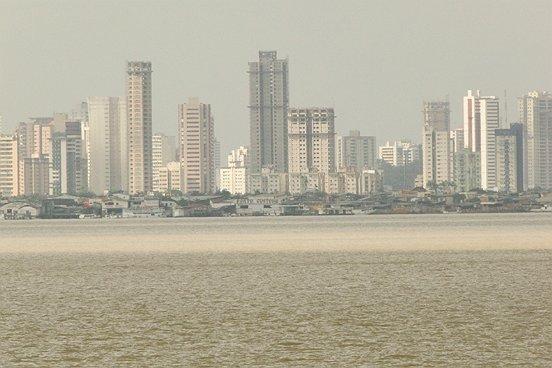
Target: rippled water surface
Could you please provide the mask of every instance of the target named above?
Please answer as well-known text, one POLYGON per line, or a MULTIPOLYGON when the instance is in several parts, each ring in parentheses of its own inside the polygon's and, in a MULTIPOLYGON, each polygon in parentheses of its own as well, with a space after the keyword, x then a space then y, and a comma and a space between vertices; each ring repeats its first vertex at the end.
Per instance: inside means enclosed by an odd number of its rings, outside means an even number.
POLYGON ((419 366, 552 366, 552 215, 395 216, 300 218, 188 219, 97 221, 28 221, 0 223, 0 367, 102 367, 339 366, 396 367, 419 366))

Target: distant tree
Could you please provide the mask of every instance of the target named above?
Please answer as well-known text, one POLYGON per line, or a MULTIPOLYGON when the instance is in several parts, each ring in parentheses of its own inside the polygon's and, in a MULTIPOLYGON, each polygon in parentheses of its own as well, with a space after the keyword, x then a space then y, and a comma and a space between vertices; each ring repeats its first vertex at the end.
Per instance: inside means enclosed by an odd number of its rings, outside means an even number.
POLYGON ((187 207, 189 203, 188 200, 187 200, 183 198, 180 199, 175 202, 181 207, 187 207))
POLYGON ((217 194, 221 195, 224 199, 228 199, 232 198, 232 194, 227 190, 221 190, 223 191, 219 191, 217 194))
POLYGON ((394 189, 412 189, 415 185, 416 176, 420 174, 422 170, 421 161, 416 161, 405 165, 393 166, 389 164, 384 161, 381 161, 380 164, 383 171, 383 182, 385 186, 390 186, 394 189))

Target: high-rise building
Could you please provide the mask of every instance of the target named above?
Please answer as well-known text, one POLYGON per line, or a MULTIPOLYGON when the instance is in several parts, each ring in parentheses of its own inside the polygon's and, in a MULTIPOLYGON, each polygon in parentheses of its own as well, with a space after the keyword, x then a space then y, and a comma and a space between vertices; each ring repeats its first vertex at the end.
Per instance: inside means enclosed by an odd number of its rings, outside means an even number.
POLYGON ((36 117, 25 123, 20 123, 16 131, 18 146, 19 172, 19 190, 20 194, 30 195, 35 194, 40 195, 53 194, 53 189, 51 185, 54 181, 55 177, 55 173, 52 168, 52 147, 54 131, 54 123, 52 117, 36 117), (48 189, 44 192, 43 184, 48 189), (31 177, 25 177, 25 175, 34 175, 31 177), (47 179, 44 181, 44 174, 47 179), (31 158, 36 160, 30 160, 31 158))
POLYGON ((405 164, 405 156, 403 152, 403 146, 398 142, 393 142, 387 141, 385 145, 379 146, 378 151, 378 155, 379 159, 383 161, 392 166, 401 166, 405 164))
POLYGON ((50 194, 56 196, 62 194, 62 181, 64 181, 66 191, 67 173, 67 144, 65 132, 54 132, 52 139, 51 171, 50 180, 50 194))
POLYGON ((335 164, 335 137, 334 114, 333 108, 290 108, 288 115, 288 146, 289 160, 288 167, 290 173, 328 173, 336 171, 335 164))
POLYGON ((159 191, 160 180, 159 177, 159 171, 162 167, 166 167, 169 162, 175 161, 176 141, 174 136, 169 136, 159 133, 153 134, 152 150, 153 184, 153 191, 159 191))
POLYGON ((443 101, 434 101, 432 102, 424 102, 423 114, 423 184, 425 188, 443 183, 450 182, 452 178, 451 158, 450 147, 450 113, 449 102, 443 101))
POLYGON ((152 67, 151 62, 133 61, 127 63, 126 99, 127 115, 128 155, 129 167, 128 165, 129 189, 129 193, 141 193, 151 191, 153 182, 152 151, 152 67))
POLYGON ((464 142, 464 131, 463 127, 458 129, 453 130, 450 132, 451 144, 451 151, 453 154, 461 150, 465 147, 464 142))
POLYGON ((516 185, 518 192, 526 191, 527 187, 527 132, 526 125, 519 123, 514 123, 510 125, 511 132, 515 135, 516 139, 516 156, 517 174, 516 185))
POLYGON ((220 190, 226 190, 233 194, 244 194, 249 193, 249 161, 248 150, 246 147, 240 146, 239 148, 232 150, 227 159, 227 166, 220 169, 220 179, 219 186, 220 190))
POLYGON ((405 139, 398 141, 398 143, 402 146, 403 150, 404 162, 407 164, 414 163, 412 162, 420 161, 422 156, 421 149, 421 145, 412 143, 410 140, 403 140, 405 139))
POLYGON ((337 169, 341 171, 345 170, 355 170, 358 174, 364 169, 374 169, 376 166, 377 151, 376 140, 375 136, 361 136, 358 130, 351 130, 348 136, 339 137, 337 143, 338 147, 337 154, 337 169))
POLYGON ((70 121, 67 113, 54 113, 52 119, 53 124, 54 126, 54 130, 57 132, 64 132, 65 130, 65 126, 66 122, 70 121))
POLYGON ((118 191, 123 189, 122 167, 127 165, 127 161, 123 161, 121 150, 122 146, 121 140, 127 138, 121 136, 121 126, 120 113, 121 105, 119 97, 88 97, 88 111, 89 153, 89 165, 90 177, 89 190, 99 195, 107 191, 118 191))
POLYGON ((469 149, 473 152, 479 152, 481 144, 480 113, 480 105, 479 103, 480 93, 479 89, 474 92, 473 90, 468 90, 467 95, 463 99, 464 139, 464 147, 469 149))
POLYGON ((189 98, 187 103, 179 105, 178 110, 179 132, 180 160, 184 174, 184 183, 183 188, 185 192, 213 193, 215 189, 214 160, 214 121, 211 111, 211 106, 200 102, 198 98, 189 98))
POLYGON ((31 121, 25 124, 26 128, 26 139, 20 143, 25 143, 25 156, 28 157, 49 156, 51 153, 51 141, 54 131, 54 126, 52 118, 48 117, 41 117, 37 118, 30 118, 31 121))
POLYGON ((5 135, 0 132, 0 197, 10 197, 19 195, 19 169, 18 146, 17 137, 13 135, 5 135))
POLYGON ((214 161, 215 183, 215 189, 216 191, 220 190, 220 180, 221 158, 221 145, 219 140, 215 138, 214 145, 214 161))
POLYGON ((495 158, 496 152, 495 143, 496 143, 494 131, 500 127, 499 106, 499 101, 497 97, 493 96, 481 96, 479 90, 475 91, 469 90, 463 101, 464 127, 464 147, 469 149, 473 152, 480 152, 481 166, 481 188, 485 190, 497 190, 496 175, 496 162, 495 158))
POLYGON ((480 181, 481 177, 480 166, 480 152, 474 152, 467 148, 464 148, 454 153, 453 174, 453 179, 456 191, 461 192, 465 192, 480 188, 480 181))
POLYGON ((44 196, 48 195, 50 192, 50 180, 49 176, 50 168, 50 161, 48 157, 42 155, 37 157, 27 157, 20 161, 20 178, 19 182, 20 188, 20 194, 27 196, 35 195, 44 196))
POLYGON ((158 175, 159 176, 158 189, 156 189, 160 192, 165 193, 173 191, 182 191, 182 185, 184 181, 183 173, 180 162, 173 161, 168 163, 163 167, 159 168, 158 175))
POLYGON ((378 158, 383 161, 392 166, 401 166, 405 164, 409 164, 421 160, 421 146, 418 144, 413 144, 410 140, 403 140, 391 142, 387 141, 385 145, 378 147, 378 158))
POLYGON ((450 149, 449 147, 450 155, 449 157, 450 161, 451 175, 451 179, 454 180, 454 155, 459 151, 464 149, 464 132, 463 127, 459 129, 451 130, 450 133, 450 141, 449 139, 450 149))
POLYGON ((66 162, 65 170, 67 176, 61 180, 62 188, 62 193, 75 194, 81 193, 87 191, 86 160, 84 156, 85 149, 83 140, 82 131, 83 123, 79 121, 77 122, 66 122, 65 135, 65 149, 62 149, 62 155, 65 154, 66 158, 61 160, 66 162))
POLYGON ((520 117, 520 121, 525 127, 527 138, 527 185, 529 189, 537 188, 546 189, 552 189, 552 94, 548 92, 533 91, 518 99, 518 109, 520 117))
POLYGON ((86 101, 81 101, 80 103, 73 108, 68 116, 68 121, 88 121, 88 102, 86 101))
POLYGON ((496 147, 495 130, 500 128, 499 111, 499 99, 493 96, 481 97, 479 101, 480 109, 480 134, 481 142, 480 146, 481 154, 481 188, 484 190, 497 190, 496 173, 496 147))
POLYGON ((122 98, 119 102, 119 125, 120 129, 119 136, 121 137, 120 142, 121 168, 120 166, 121 171, 120 175, 121 179, 121 187, 124 192, 130 192, 129 181, 129 146, 128 127, 127 110, 127 106, 126 99, 122 98))
POLYGON ((250 146, 251 168, 252 173, 260 173, 262 168, 267 168, 275 172, 287 172, 288 158, 288 147, 287 122, 289 98, 288 81, 288 59, 277 59, 277 51, 259 51, 259 61, 249 63, 249 83, 250 95, 249 100, 250 122, 250 146))
POLYGON ((497 191, 509 193, 514 193, 518 191, 517 186, 517 149, 516 134, 510 129, 495 129, 496 150, 495 155, 496 165, 496 185, 497 191))

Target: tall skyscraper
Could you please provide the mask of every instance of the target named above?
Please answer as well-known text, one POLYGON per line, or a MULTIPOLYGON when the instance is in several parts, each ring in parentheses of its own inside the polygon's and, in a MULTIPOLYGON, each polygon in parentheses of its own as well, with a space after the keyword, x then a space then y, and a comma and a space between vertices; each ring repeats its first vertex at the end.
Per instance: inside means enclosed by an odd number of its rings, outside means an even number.
POLYGON ((200 103, 198 98, 189 98, 187 103, 179 105, 178 110, 180 155, 180 160, 184 174, 184 183, 183 188, 185 192, 213 193, 215 188, 214 161, 214 121, 209 104, 200 103))
POLYGON ((469 149, 473 152, 480 152, 481 166, 481 188, 485 190, 497 190, 496 175, 496 163, 495 130, 500 128, 499 107, 499 101, 497 97, 493 96, 481 96, 479 90, 475 91, 469 90, 463 101, 464 127, 464 147, 469 149))
POLYGON ((126 98, 119 99, 119 126, 120 130, 119 134, 120 138, 121 172, 120 174, 121 180, 121 187, 123 191, 128 193, 130 192, 129 181, 129 153, 128 146, 129 148, 128 124, 127 105, 126 98))
POLYGON ((84 156, 84 148, 82 132, 83 123, 79 121, 75 122, 66 122, 65 135, 65 149, 61 152, 66 154, 66 158, 61 162, 65 161, 66 177, 61 181, 62 185, 62 193, 77 194, 87 191, 86 160, 84 156))
POLYGON ((525 125, 521 123, 514 123, 510 125, 511 132, 515 135, 516 139, 516 156, 517 174, 516 185, 518 192, 526 191, 527 187, 527 130, 525 125))
POLYGON ((89 189, 96 194, 100 195, 107 191, 116 191, 123 190, 122 170, 122 166, 127 165, 127 161, 123 162, 121 151, 121 140, 127 137, 121 137, 121 131, 120 110, 121 106, 119 97, 88 97, 88 111, 89 153, 89 162, 90 178, 89 189))
POLYGON ((336 171, 335 164, 335 135, 334 112, 333 108, 290 108, 288 115, 288 144, 289 160, 288 167, 290 173, 328 173, 336 171))
POLYGON ((434 101, 432 102, 424 102, 423 113, 423 184, 425 188, 447 182, 450 182, 452 178, 452 164, 450 148, 450 113, 449 102, 445 101, 434 101))
POLYGON ((347 136, 339 137, 337 141, 337 170, 355 170, 358 174, 364 169, 374 169, 376 165, 377 152, 376 137, 372 136, 362 136, 358 130, 351 130, 347 136))
POLYGON ((527 184, 529 189, 537 188, 546 189, 552 189, 552 94, 548 92, 533 91, 518 99, 518 109, 520 117, 520 121, 525 127, 527 135, 527 184))
POLYGON ((152 77, 151 79, 152 67, 151 62, 133 61, 127 63, 127 74, 126 89, 128 149, 128 159, 129 193, 141 193, 151 191, 153 182, 152 149, 152 77))
POLYGON ((484 190, 498 190, 496 179, 496 145, 495 130, 500 128, 499 107, 499 99, 493 96, 479 98, 480 108, 480 131, 481 143, 480 147, 481 155, 481 188, 484 190))
POLYGON ((464 137, 464 147, 469 149, 473 152, 479 152, 481 143, 480 128, 480 105, 479 103, 480 91, 468 90, 467 95, 463 99, 464 137))
POLYGON ((287 130, 287 119, 289 99, 288 80, 288 59, 277 59, 277 51, 259 51, 259 62, 249 62, 249 83, 250 95, 249 100, 250 122, 250 147, 251 167, 252 173, 260 173, 262 168, 269 168, 275 172, 287 172, 288 159, 287 148, 288 141, 287 130))

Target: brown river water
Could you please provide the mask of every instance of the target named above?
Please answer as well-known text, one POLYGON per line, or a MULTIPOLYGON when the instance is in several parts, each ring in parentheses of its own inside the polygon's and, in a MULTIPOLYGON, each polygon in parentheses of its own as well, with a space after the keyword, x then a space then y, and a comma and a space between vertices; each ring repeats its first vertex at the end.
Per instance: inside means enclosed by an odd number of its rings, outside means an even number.
POLYGON ((552 366, 552 214, 479 214, 465 215, 227 218, 0 221, 0 367, 291 367, 441 367, 552 366))

